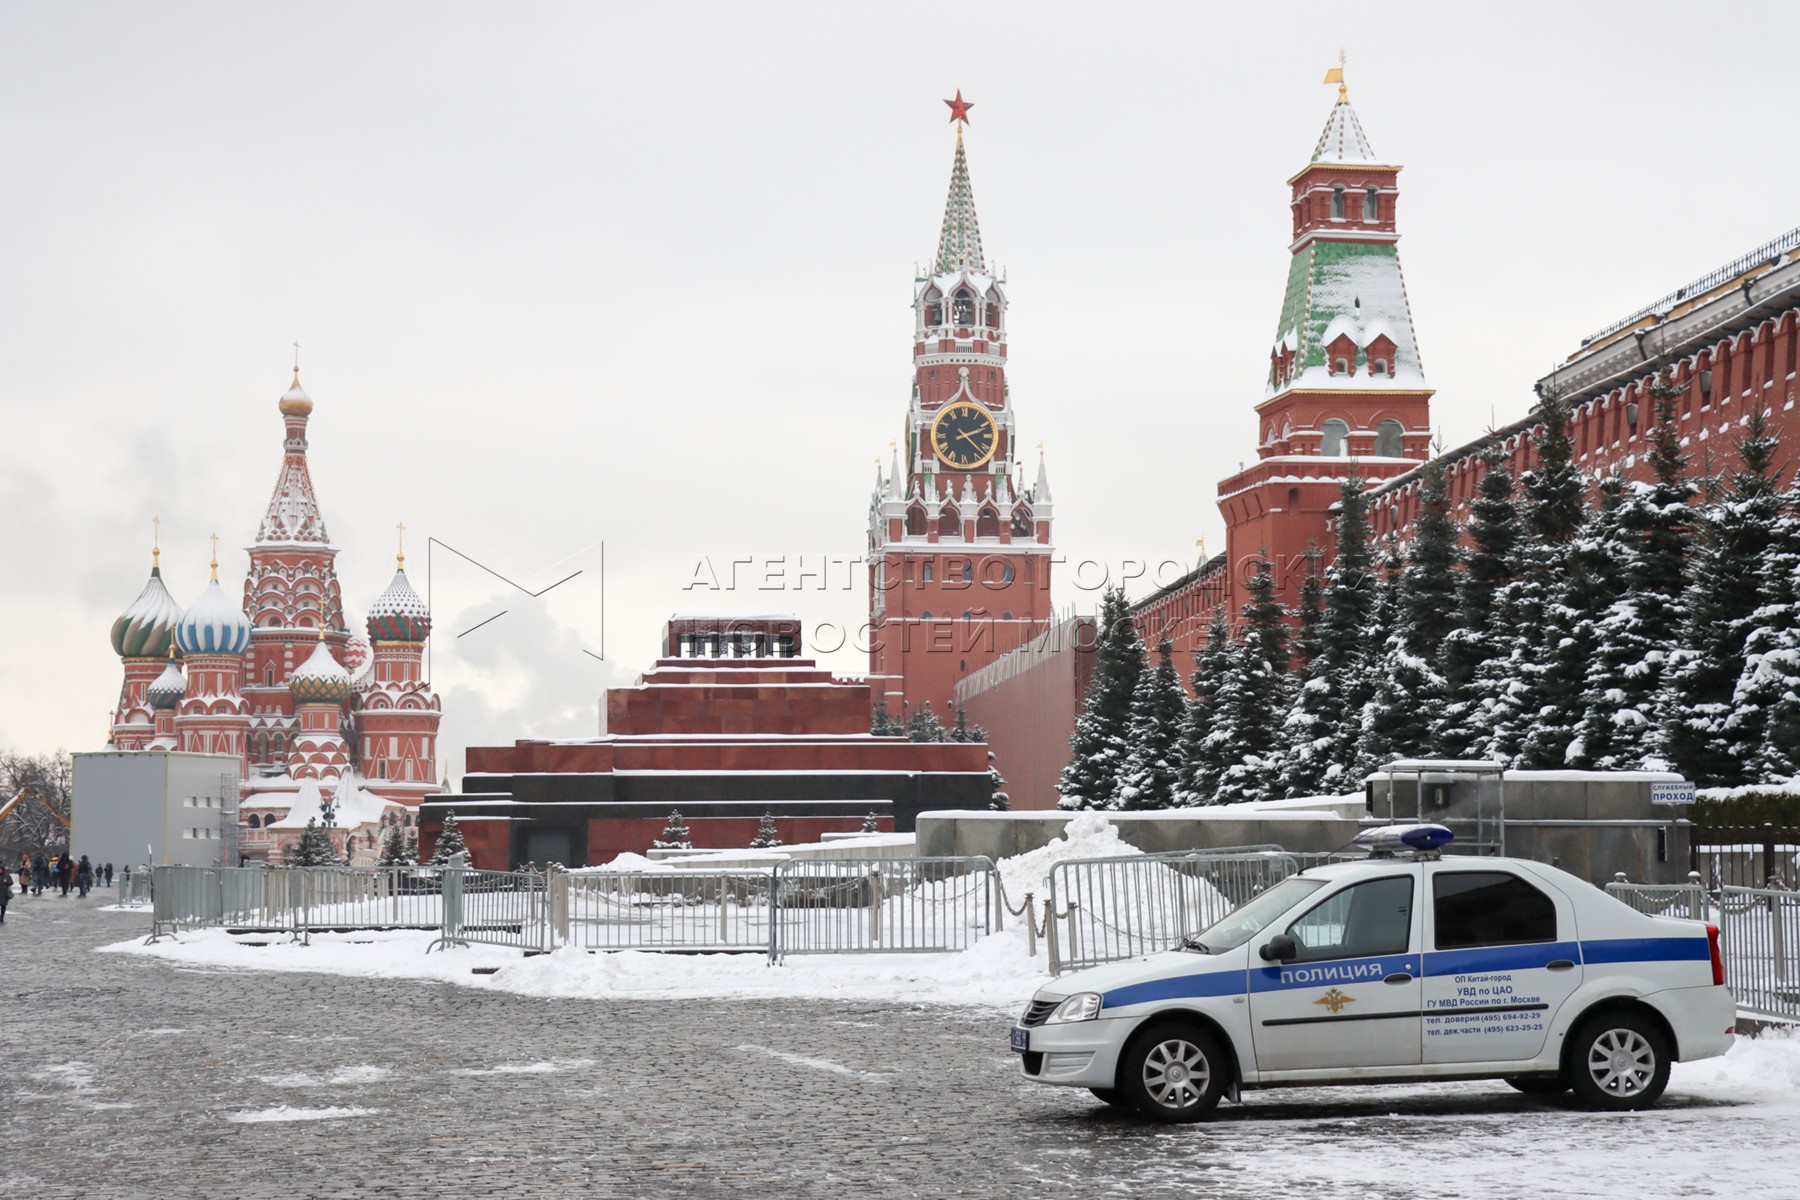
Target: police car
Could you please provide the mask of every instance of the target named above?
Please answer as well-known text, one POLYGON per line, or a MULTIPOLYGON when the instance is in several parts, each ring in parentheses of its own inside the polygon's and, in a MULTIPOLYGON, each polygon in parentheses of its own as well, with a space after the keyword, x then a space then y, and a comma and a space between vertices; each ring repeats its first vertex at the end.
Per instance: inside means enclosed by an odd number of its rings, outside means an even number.
POLYGON ((1241 1088, 1497 1078, 1528 1094, 1571 1091, 1589 1107, 1619 1110, 1649 1108, 1664 1092, 1672 1062, 1722 1055, 1732 1043, 1736 1007, 1726 987, 1716 927, 1641 914, 1588 883, 1549 865, 1518 859, 1438 856, 1452 833, 1440 825, 1406 825, 1369 830, 1357 839, 1370 858, 1306 870, 1272 886, 1169 952, 1074 973, 1038 991, 1010 1036, 1027 1079, 1088 1089, 1104 1101, 1168 1123, 1198 1120, 1241 1088))

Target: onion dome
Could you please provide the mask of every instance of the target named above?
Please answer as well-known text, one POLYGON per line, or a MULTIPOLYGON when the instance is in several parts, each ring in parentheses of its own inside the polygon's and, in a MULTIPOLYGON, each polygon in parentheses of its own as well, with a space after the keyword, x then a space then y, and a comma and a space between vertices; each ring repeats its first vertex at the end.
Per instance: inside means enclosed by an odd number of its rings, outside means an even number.
POLYGON ((296 366, 291 387, 280 397, 279 404, 280 411, 286 416, 304 417, 311 413, 313 405, 310 398, 301 386, 298 366, 296 366))
MULTIPOLYGON (((161 578, 159 565, 153 565, 149 578, 137 598, 113 623, 111 637, 113 649, 122 658, 153 658, 159 656, 169 644, 172 633, 182 614, 182 608, 171 596, 161 578)), ((152 560, 159 564, 159 549, 152 560)))
POLYGON ((367 627, 371 641, 422 643, 427 639, 431 626, 428 609, 411 585, 404 572, 404 557, 401 555, 394 579, 371 606, 367 627))
POLYGON ((343 664, 353 681, 361 676, 372 657, 372 649, 368 641, 358 636, 352 636, 344 645, 341 652, 343 664))
POLYGON ((292 673, 288 680, 288 689, 296 702, 302 704, 325 703, 341 705, 351 692, 351 677, 331 653, 322 633, 311 656, 292 673))
POLYGON ((175 708, 185 694, 185 678, 176 664, 176 648, 172 638, 167 663, 162 673, 146 688, 146 697, 151 707, 158 710, 165 710, 175 708))
POLYGON ((240 655, 247 649, 252 629, 251 623, 238 604, 227 598, 217 579, 217 558, 211 561, 212 578, 199 599, 182 615, 175 631, 177 645, 183 655, 203 654, 240 655))

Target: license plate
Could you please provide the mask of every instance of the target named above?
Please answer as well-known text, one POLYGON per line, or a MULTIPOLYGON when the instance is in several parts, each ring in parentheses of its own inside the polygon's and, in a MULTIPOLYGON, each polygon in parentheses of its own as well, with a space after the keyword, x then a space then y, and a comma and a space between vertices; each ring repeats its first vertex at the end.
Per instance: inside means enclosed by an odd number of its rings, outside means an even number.
POLYGON ((1029 1051, 1030 1030, 1023 1028, 1015 1027, 1010 1030, 1010 1048, 1014 1051, 1029 1051))

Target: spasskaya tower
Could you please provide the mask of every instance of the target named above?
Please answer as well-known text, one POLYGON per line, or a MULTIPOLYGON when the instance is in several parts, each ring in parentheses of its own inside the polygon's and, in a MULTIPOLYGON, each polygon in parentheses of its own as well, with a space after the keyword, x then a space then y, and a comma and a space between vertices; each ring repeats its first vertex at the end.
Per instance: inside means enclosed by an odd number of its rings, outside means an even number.
POLYGON ((939 245, 931 266, 914 280, 913 382, 903 429, 886 472, 879 473, 869 515, 871 700, 885 700, 891 718, 926 704, 947 717, 956 681, 1040 633, 1050 621, 1051 497, 1041 450, 1033 483, 1026 487, 1006 372, 1008 343, 1006 283, 990 269, 984 256, 963 140, 970 107, 959 92, 948 104, 957 140, 939 245))

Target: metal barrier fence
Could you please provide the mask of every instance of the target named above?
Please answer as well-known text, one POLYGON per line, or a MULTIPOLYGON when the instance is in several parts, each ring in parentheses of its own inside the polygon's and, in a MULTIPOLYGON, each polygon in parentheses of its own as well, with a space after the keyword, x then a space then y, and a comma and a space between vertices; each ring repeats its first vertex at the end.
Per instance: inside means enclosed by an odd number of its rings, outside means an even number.
POLYGON ((555 935, 549 901, 549 876, 535 872, 496 872, 453 866, 441 869, 441 934, 427 950, 480 943, 503 946, 539 954, 555 948, 555 935))
POLYGON ((1047 931, 1051 972, 1084 968, 1172 948, 1186 935, 1207 927, 1260 891, 1310 865, 1303 857, 1270 847, 1063 861, 1051 866, 1047 931))
POLYGON ((1762 1017, 1791 1020, 1800 1018, 1800 956, 1794 944, 1800 940, 1800 894, 1780 888, 1743 888, 1726 886, 1719 891, 1718 922, 1727 982, 1740 1010, 1762 1017))
POLYGON ((769 956, 772 964, 791 954, 943 952, 967 949, 976 939, 1001 927, 1001 892, 992 861, 985 857, 919 857, 907 858, 786 860, 773 869, 773 907, 769 956))
POLYGON ((117 877, 118 895, 117 903, 131 903, 149 901, 152 895, 152 872, 147 869, 131 874, 122 874, 117 877))
POLYGON ((775 917, 773 871, 760 869, 711 872, 559 872, 553 878, 551 905, 557 943, 589 950, 768 951, 775 917))
POLYGON ((1777 882, 1787 888, 1800 887, 1800 830, 1765 824, 1758 826, 1730 827, 1712 826, 1694 830, 1691 854, 1691 869, 1699 873, 1707 887, 1715 891, 1724 886, 1763 888, 1777 882))
POLYGON ((1690 873, 1688 884, 1662 885, 1630 883, 1621 872, 1604 890, 1641 913, 1656 916, 1669 916, 1701 921, 1709 920, 1710 901, 1698 873, 1690 873))

